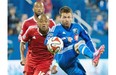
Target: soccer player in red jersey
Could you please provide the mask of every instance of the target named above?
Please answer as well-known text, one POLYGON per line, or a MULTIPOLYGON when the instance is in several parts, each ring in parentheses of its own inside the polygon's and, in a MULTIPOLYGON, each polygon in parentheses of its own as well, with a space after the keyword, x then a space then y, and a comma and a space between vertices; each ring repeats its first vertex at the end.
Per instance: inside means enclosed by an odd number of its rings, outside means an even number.
MULTIPOLYGON (((33 26, 30 26, 27 30, 22 37, 21 42, 20 48, 23 53, 24 49, 25 48, 23 48, 26 42, 28 42, 29 43, 28 48, 28 52, 26 56, 26 60, 24 70, 24 74, 27 75, 49 75, 48 72, 51 73, 49 72, 50 68, 51 63, 52 65, 53 55, 46 49, 48 48, 44 45, 44 41, 49 30, 49 20, 48 16, 44 15, 46 14, 42 14, 36 19, 37 21, 37 25, 33 26)), ((22 56, 25 54, 21 53, 21 57, 22 56)))
MULTIPOLYGON (((38 16, 41 14, 43 14, 45 9, 44 10, 44 6, 43 3, 38 1, 39 2, 35 2, 33 8, 34 15, 28 19, 23 22, 25 23, 23 23, 21 31, 19 36, 18 39, 21 40, 21 35, 22 37, 24 33, 25 33, 29 26, 33 26, 37 25, 37 21, 36 21, 38 16)), ((50 21, 49 26, 50 28, 55 25, 55 21, 54 23, 53 19, 49 19, 50 21)))
MULTIPOLYGON (((41 14, 43 14, 45 9, 44 10, 44 6, 42 2, 35 2, 34 5, 33 10, 34 14, 35 15, 25 21, 24 22, 22 26, 21 32, 20 33, 18 39, 21 40, 21 38, 29 27, 32 26, 36 26, 37 25, 37 21, 36 21, 38 16, 41 14)), ((51 19, 50 20, 49 26, 50 28, 55 25, 54 21, 51 19)), ((21 56, 21 61, 23 65, 25 63, 25 59, 24 56, 21 56)))
MULTIPOLYGON (((21 31, 18 38, 19 40, 19 42, 26 31, 30 26, 37 26, 37 19, 39 15, 43 14, 45 9, 44 10, 44 6, 43 3, 38 1, 39 2, 35 2, 33 8, 34 15, 30 18, 24 21, 24 23, 23 23, 21 31)), ((25 65, 25 56, 24 55, 25 45, 22 46, 24 47, 20 47, 23 49, 20 49, 21 57, 21 65, 25 65)), ((55 22, 51 19, 49 19, 49 26, 50 28, 55 25, 55 22)), ((54 69, 58 69, 57 68, 55 65, 51 68, 56 71, 53 73, 56 73, 58 71, 54 69)), ((21 43, 20 44, 21 46, 21 43)))

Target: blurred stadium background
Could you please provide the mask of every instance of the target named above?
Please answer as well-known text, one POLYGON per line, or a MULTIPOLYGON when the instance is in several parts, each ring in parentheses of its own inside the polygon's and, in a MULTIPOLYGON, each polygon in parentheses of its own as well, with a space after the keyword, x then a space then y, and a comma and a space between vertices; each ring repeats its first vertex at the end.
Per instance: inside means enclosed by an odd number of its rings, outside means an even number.
MULTIPOLYGON (((92 64, 90 59, 87 59, 81 55, 79 55, 79 58, 87 72, 87 75, 108 75, 108 0, 41 0, 44 2, 45 8, 46 9, 45 12, 49 17, 53 18, 53 20, 57 23, 55 24, 59 23, 59 17, 58 10, 63 6, 70 6, 68 7, 72 8, 75 18, 74 17, 74 22, 77 22, 82 24, 87 31, 88 31, 92 38, 95 46, 96 46, 97 49, 101 44, 105 44, 105 51, 101 57, 99 65, 95 68, 90 64, 92 64), (79 19, 78 17, 79 15, 79 19)), ((36 1, 41 1, 39 0, 8 0, 8 75, 23 75, 23 66, 20 65, 20 54, 18 36, 21 29, 22 22, 26 19, 34 15, 32 10, 33 4, 36 1)), ((58 73, 55 75, 67 75, 59 68, 58 69, 58 73)), ((26 55, 26 52, 25 53, 26 55)))

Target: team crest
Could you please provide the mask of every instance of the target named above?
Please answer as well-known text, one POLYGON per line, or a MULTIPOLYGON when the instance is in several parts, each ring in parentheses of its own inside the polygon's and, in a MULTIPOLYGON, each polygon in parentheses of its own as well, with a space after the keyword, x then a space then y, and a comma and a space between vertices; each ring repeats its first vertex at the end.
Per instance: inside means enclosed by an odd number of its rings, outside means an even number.
POLYGON ((64 31, 62 34, 66 34, 64 31))
POLYGON ((74 28, 73 31, 74 34, 77 34, 78 30, 77 28, 74 28))
POLYGON ((31 38, 36 39, 36 37, 34 36, 31 38))

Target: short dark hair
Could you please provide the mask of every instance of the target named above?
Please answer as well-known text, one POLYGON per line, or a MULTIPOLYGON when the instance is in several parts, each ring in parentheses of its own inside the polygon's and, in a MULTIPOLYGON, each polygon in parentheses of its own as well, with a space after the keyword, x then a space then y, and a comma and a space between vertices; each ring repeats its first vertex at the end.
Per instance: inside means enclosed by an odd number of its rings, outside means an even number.
POLYGON ((60 8, 59 13, 60 16, 61 14, 62 13, 72 13, 72 9, 67 6, 63 6, 65 7, 60 8))

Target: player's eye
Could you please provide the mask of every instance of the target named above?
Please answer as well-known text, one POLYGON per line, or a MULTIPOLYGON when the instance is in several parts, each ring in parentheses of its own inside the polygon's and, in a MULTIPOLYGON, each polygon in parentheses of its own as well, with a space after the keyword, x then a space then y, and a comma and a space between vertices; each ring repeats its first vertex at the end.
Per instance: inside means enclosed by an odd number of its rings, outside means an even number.
POLYGON ((38 4, 37 6, 36 4, 35 8, 39 8, 38 4))
POLYGON ((47 23, 48 21, 49 20, 44 21, 47 23))
POLYGON ((69 15, 68 18, 71 18, 69 15))
POLYGON ((41 24, 43 21, 44 20, 40 20, 41 24))
POLYGON ((64 20, 66 17, 67 16, 63 16, 64 20))

